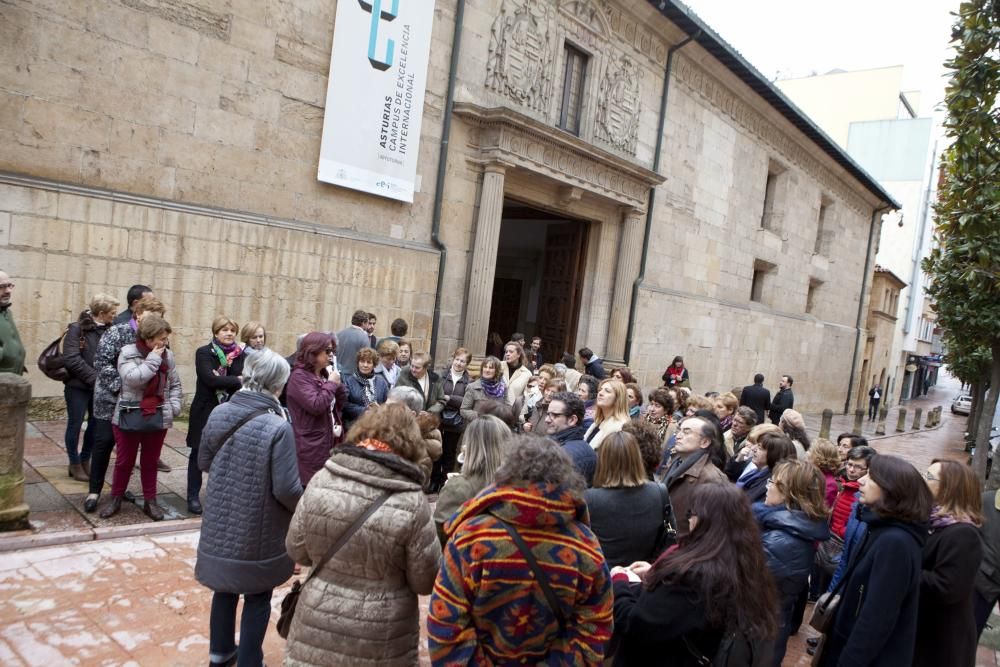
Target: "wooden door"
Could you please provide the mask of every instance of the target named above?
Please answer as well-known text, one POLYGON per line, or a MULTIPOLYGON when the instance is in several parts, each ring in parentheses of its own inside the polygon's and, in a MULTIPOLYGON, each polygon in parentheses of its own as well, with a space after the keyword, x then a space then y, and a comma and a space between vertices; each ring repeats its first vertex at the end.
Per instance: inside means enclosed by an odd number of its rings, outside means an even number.
POLYGON ((486 347, 487 353, 502 358, 503 346, 514 332, 519 320, 523 280, 496 277, 494 281, 487 343, 486 347), (488 338, 496 331, 502 340, 498 349, 495 343, 488 338))
POLYGON ((569 222, 561 224, 550 224, 547 228, 542 281, 538 311, 539 330, 543 340, 543 356, 548 363, 556 363, 566 351, 575 353, 575 333, 577 328, 582 290, 582 277, 585 222, 569 222))

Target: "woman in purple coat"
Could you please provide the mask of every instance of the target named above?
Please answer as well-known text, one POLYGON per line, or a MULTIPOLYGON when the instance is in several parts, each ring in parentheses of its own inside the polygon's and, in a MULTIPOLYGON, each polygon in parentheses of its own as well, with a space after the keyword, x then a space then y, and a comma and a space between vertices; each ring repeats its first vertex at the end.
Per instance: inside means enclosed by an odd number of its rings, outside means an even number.
POLYGON ((301 484, 305 487, 316 472, 323 467, 335 444, 342 440, 343 430, 340 412, 347 397, 346 388, 342 385, 339 372, 328 368, 336 349, 336 337, 323 332, 312 332, 303 337, 287 386, 287 403, 295 439, 301 484))

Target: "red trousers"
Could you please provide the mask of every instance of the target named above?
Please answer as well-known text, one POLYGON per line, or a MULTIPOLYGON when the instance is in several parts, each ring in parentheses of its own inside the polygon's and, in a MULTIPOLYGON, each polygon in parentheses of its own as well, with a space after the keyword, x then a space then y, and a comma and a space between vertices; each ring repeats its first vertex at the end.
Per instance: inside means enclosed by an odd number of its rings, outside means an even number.
POLYGON ((116 445, 116 457, 112 485, 112 497, 122 497, 127 488, 138 454, 140 462, 140 474, 144 499, 151 502, 156 499, 157 464, 167 431, 163 430, 146 432, 123 431, 114 425, 113 429, 116 445))

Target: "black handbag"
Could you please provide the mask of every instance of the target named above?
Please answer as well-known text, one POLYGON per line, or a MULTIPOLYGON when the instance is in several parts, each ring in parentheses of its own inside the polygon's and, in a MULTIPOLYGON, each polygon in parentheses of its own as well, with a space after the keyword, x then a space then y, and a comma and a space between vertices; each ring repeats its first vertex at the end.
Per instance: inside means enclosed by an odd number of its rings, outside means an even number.
POLYGON ((121 400, 118 407, 119 415, 118 426, 119 430, 129 432, 151 432, 165 429, 163 413, 161 404, 151 415, 144 415, 139 401, 129 401, 121 400))
POLYGON ((662 522, 659 528, 653 550, 649 562, 654 562, 665 550, 677 543, 677 536, 676 523, 668 490, 665 484, 657 483, 663 503, 662 510, 662 522))
POLYGON ((291 589, 282 601, 280 614, 276 626, 278 634, 283 638, 287 638, 289 633, 299 597, 303 588, 349 540, 360 528, 371 515, 392 495, 392 491, 384 491, 364 513, 355 520, 352 524, 331 546, 321 559, 315 563, 305 581, 296 580, 293 584, 291 589))

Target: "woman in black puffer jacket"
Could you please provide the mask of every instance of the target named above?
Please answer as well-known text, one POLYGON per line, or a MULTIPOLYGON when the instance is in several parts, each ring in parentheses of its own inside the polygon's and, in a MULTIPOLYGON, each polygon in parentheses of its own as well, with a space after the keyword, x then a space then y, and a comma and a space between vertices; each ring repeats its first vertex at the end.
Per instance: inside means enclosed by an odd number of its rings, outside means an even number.
POLYGON ((790 459, 778 464, 770 477, 764 502, 754 504, 753 511, 761 530, 768 568, 775 579, 781 603, 780 627, 775 643, 772 664, 776 667, 781 665, 784 656, 797 598, 805 589, 815 556, 816 544, 829 538, 828 513, 824 497, 825 481, 821 471, 811 463, 790 459))
POLYGON ((88 310, 81 312, 77 322, 70 324, 63 340, 63 356, 67 378, 64 382, 64 396, 67 408, 67 424, 65 434, 65 445, 69 461, 68 475, 79 482, 89 482, 90 458, 97 429, 92 427, 94 390, 97 373, 95 366, 95 357, 101 337, 115 316, 119 301, 106 294, 96 294, 92 300, 88 310), (86 414, 88 427, 84 435, 82 449, 78 450, 80 432, 86 414))

